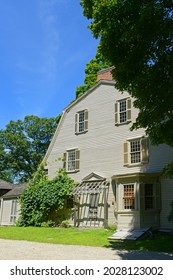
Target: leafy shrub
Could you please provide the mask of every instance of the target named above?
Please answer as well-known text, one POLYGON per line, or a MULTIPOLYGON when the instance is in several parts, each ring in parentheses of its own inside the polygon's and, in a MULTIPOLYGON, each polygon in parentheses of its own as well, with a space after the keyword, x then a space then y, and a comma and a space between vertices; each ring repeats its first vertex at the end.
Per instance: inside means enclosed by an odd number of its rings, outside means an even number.
POLYGON ((169 215, 168 216, 168 221, 173 222, 173 200, 170 204, 171 206, 171 210, 169 215))
POLYGON ((69 221, 67 220, 63 220, 60 225, 60 227, 64 227, 65 228, 69 227, 69 221))
MULTIPOLYGON (((52 179, 48 179, 44 171, 42 165, 35 174, 33 178, 29 183, 29 186, 25 190, 20 199, 21 209, 20 217, 18 221, 18 226, 38 226, 45 225, 45 222, 49 226, 55 225, 63 220, 64 220, 64 216, 63 212, 65 200, 66 198, 71 197, 71 191, 75 182, 62 170, 59 170, 56 177, 52 179)), ((65 209, 66 216, 69 215, 70 208, 67 212, 65 209)))
POLYGON ((50 220, 46 222, 42 222, 41 224, 41 227, 55 227, 56 225, 55 221, 50 220))

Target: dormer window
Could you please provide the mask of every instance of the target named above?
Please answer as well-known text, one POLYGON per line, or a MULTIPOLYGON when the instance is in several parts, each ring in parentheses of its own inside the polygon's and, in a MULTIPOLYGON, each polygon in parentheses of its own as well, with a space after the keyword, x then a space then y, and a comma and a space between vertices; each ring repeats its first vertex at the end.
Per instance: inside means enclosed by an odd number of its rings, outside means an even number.
POLYGON ((80 134, 88 131, 88 110, 84 110, 77 112, 75 116, 75 132, 76 134, 80 134))

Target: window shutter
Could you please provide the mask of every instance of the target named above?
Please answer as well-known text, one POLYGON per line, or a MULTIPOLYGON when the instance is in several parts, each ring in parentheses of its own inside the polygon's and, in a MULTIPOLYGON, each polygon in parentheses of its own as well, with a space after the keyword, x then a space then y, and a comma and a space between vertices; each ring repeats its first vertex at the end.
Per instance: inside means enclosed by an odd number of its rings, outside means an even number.
POLYGON ((161 208, 161 204, 160 189, 160 183, 156 183, 155 186, 155 206, 156 210, 160 210, 161 208))
POLYGON ((76 112, 75 117, 75 133, 78 133, 78 114, 76 112))
POLYGON ((148 138, 144 137, 145 138, 141 138, 141 162, 144 164, 148 163, 149 158, 148 153, 148 138))
POLYGON ((85 110, 84 115, 84 130, 87 131, 88 131, 88 110, 85 110))
POLYGON ((115 125, 119 124, 118 123, 118 102, 116 102, 115 105, 115 125))
POLYGON ((127 121, 131 121, 131 100, 129 97, 127 100, 127 121))
POLYGON ((129 155, 128 152, 129 154, 128 148, 128 144, 129 144, 126 140, 126 143, 125 141, 123 145, 124 153, 124 165, 128 165, 129 162, 128 157, 129 159, 129 155))
POLYGON ((67 159, 67 155, 66 151, 63 155, 63 169, 67 170, 66 169, 66 163, 67 159))
POLYGON ((140 210, 145 210, 145 184, 144 183, 140 183, 140 210))
POLYGON ((79 171, 80 169, 80 150, 76 150, 75 153, 75 171, 79 171))

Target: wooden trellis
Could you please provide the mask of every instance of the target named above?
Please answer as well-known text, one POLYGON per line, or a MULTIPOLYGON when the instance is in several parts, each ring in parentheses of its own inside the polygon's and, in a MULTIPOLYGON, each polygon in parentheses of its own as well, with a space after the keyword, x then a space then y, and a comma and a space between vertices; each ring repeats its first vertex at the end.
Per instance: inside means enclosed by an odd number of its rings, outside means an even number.
POLYGON ((106 226, 107 222, 107 201, 106 190, 108 189, 109 183, 108 181, 104 180, 99 180, 95 181, 83 181, 75 186, 75 187, 72 192, 74 196, 74 226, 76 226, 77 220, 77 212, 79 215, 79 210, 77 206, 81 196, 83 195, 94 194, 99 194, 103 192, 104 202, 104 226, 106 226))

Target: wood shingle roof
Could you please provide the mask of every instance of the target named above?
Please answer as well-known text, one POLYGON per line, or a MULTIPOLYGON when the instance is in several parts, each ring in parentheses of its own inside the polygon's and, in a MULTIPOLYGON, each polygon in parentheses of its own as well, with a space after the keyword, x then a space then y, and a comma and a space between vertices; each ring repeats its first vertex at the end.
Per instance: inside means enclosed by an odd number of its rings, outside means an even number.
POLYGON ((14 186, 12 186, 14 185, 1 179, 0 180, 0 189, 1 189, 5 190, 3 189, 8 190, 12 190, 14 186))

